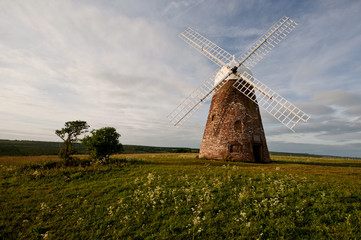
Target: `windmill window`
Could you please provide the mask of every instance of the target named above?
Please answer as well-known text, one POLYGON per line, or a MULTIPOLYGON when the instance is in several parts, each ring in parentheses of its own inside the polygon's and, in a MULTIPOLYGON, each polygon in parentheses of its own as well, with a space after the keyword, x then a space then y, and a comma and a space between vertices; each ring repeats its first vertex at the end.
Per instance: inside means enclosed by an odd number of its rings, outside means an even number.
POLYGON ((239 144, 231 144, 230 147, 229 151, 231 152, 229 153, 240 153, 242 149, 241 150, 241 145, 239 144))
POLYGON ((214 121, 215 117, 214 113, 211 117, 211 121, 214 121))
POLYGON ((241 120, 237 120, 236 122, 235 120, 234 126, 234 130, 237 132, 242 132, 242 124, 241 120))
POLYGON ((261 136, 259 135, 253 135, 253 140, 256 142, 261 142, 261 136))

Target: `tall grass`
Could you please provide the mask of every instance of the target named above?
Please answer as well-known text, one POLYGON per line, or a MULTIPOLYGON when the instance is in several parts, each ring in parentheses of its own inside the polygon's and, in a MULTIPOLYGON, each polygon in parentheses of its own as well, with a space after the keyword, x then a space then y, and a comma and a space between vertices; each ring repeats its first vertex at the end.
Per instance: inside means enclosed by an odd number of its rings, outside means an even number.
POLYGON ((41 162, 14 160, 13 164, 1 158, 1 198, 0 237, 6 239, 96 239, 100 238, 119 239, 306 239, 356 239, 361 237, 361 162, 356 160, 293 158, 279 156, 273 157, 274 163, 269 165, 205 160, 195 158, 196 154, 149 154, 145 155, 126 155, 116 156, 110 164, 97 163, 84 167, 65 167, 55 164, 53 168, 44 168, 42 164, 49 164, 50 158, 41 162))

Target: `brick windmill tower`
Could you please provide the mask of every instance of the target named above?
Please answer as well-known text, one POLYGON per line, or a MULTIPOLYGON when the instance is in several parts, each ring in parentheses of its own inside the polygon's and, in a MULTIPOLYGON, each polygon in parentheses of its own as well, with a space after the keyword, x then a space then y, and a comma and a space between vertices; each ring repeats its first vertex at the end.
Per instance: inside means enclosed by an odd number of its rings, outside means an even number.
POLYGON ((300 121, 307 122, 310 117, 298 108, 261 82, 254 78, 250 70, 259 62, 293 30, 297 24, 288 17, 283 17, 276 23, 243 54, 238 59, 190 28, 181 33, 180 37, 219 66, 219 70, 214 73, 198 88, 191 93, 168 117, 175 126, 179 125, 187 119, 205 102, 213 96, 201 146, 199 157, 214 159, 231 159, 237 161, 250 161, 268 163, 270 159, 260 113, 259 106, 263 107, 267 112, 293 131, 293 127, 300 121))

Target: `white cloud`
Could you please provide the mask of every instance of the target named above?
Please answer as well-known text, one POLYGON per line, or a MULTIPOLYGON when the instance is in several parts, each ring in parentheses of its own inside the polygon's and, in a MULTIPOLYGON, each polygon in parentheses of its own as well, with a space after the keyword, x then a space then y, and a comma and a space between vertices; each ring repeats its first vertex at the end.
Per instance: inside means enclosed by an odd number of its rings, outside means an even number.
MULTIPOLYGON (((59 127, 67 120, 80 118, 95 123, 95 128, 110 122, 119 125, 127 123, 134 128, 154 132, 153 127, 164 123, 165 116, 185 94, 198 84, 191 83, 189 78, 181 71, 190 67, 200 60, 205 61, 200 57, 189 56, 190 51, 185 51, 175 47, 178 39, 173 35, 169 36, 163 24, 140 18, 133 19, 122 16, 108 19, 105 14, 92 6, 66 1, 58 2, 54 4, 40 1, 39 4, 20 2, 7 4, 7 13, 24 33, 21 39, 16 39, 21 47, 17 48, 4 38, 0 43, 2 52, 0 74, 3 87, 0 91, 3 104, 0 109, 1 113, 8 115, 8 119, 3 119, 3 125, 12 126, 11 131, 17 129, 10 122, 27 121, 27 119, 36 117, 57 123, 59 127), (185 57, 189 59, 186 63, 182 62, 185 57), (28 41, 27 32, 31 35, 28 41)), ((206 63, 204 68, 191 69, 193 76, 203 76, 207 69, 206 63)), ((26 138, 36 138, 40 135, 29 131, 26 138)), ((10 130, 6 134, 2 132, 3 138, 11 137, 10 130)), ((47 139, 55 139, 51 130, 47 139)), ((17 33, 19 29, 9 29, 13 34, 17 33)))

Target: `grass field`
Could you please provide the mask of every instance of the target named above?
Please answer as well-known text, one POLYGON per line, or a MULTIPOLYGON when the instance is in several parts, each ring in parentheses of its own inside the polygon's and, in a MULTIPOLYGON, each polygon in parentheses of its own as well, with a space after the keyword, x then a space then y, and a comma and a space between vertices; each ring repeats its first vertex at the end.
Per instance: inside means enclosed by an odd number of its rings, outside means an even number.
POLYGON ((361 239, 361 161, 352 159, 272 156, 273 164, 241 163, 196 159, 196 154, 138 154, 138 155, 116 155, 109 164, 94 163, 88 166, 70 167, 60 166, 57 156, 25 157, 0 157, 1 180, 0 203, 2 213, 0 219, 0 239, 198 239, 361 239))

